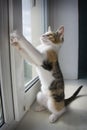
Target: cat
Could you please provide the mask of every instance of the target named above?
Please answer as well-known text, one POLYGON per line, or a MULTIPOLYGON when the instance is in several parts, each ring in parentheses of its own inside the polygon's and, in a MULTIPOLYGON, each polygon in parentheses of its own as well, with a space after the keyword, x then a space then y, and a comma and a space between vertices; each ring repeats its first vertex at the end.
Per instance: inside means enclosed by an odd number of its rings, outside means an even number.
POLYGON ((64 38, 64 26, 60 26, 58 30, 54 32, 52 32, 50 27, 49 27, 47 32, 42 35, 41 36, 40 38, 41 44, 37 49, 29 42, 24 38, 24 36, 16 31, 15 30, 12 34, 11 32, 10 39, 11 45, 15 47, 20 53, 24 58, 26 60, 30 63, 35 65, 41 82, 41 89, 39 93, 38 91, 37 97, 37 101, 39 105, 36 109, 37 111, 41 111, 45 109, 45 108, 49 110, 51 113, 50 117, 49 115, 49 120, 52 124, 53 123, 58 120, 58 119, 66 110, 66 106, 72 102, 76 97, 83 86, 80 86, 76 91, 70 98, 66 99, 65 100, 64 87, 64 80, 63 75, 61 71, 58 59, 58 54, 60 49, 63 44, 64 38))

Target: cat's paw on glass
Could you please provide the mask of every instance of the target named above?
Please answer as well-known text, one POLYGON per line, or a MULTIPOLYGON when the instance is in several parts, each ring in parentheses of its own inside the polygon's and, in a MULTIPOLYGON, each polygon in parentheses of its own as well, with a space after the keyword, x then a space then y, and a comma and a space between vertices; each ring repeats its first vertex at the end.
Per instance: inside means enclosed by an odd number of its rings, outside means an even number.
POLYGON ((10 35, 10 42, 11 44, 16 46, 18 40, 17 35, 17 31, 13 31, 10 35))
POLYGON ((17 45, 19 40, 20 40, 21 36, 19 34, 17 30, 13 31, 10 35, 10 44, 16 46, 17 45))
POLYGON ((21 37, 21 35, 18 35, 20 34, 16 31, 13 31, 10 35, 10 43, 13 47, 14 45, 18 50, 22 50, 21 49, 19 42, 21 37))

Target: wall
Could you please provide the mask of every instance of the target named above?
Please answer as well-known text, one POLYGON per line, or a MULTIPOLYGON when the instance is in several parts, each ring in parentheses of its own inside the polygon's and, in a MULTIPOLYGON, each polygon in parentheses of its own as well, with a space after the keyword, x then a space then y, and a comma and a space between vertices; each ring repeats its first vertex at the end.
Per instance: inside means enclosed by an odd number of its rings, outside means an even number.
POLYGON ((55 31, 60 25, 64 25, 65 30, 64 35, 64 43, 62 47, 59 55, 60 63, 61 68, 65 79, 77 79, 78 75, 78 0, 57 0, 51 1, 53 0, 48 0, 48 7, 49 5, 48 12, 48 16, 49 14, 48 20, 49 26, 50 24, 55 31))

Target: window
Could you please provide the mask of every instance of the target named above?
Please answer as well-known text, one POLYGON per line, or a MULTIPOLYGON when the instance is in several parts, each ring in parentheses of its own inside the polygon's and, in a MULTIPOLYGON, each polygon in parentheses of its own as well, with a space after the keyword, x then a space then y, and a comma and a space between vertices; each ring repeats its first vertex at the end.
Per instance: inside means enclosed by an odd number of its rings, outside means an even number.
MULTIPOLYGON (((40 85, 39 79, 35 85, 33 81, 32 80, 31 84, 33 87, 28 91, 25 89, 24 84, 28 83, 30 81, 37 75, 34 67, 27 64, 17 51, 17 50, 10 46, 10 38, 9 36, 12 31, 16 29, 21 32, 23 31, 24 36, 36 47, 39 43, 39 39, 40 35, 44 32, 44 0, 4 0, 6 1, 0 0, 0 10, 1 14, 0 29, 0 74, 0 91, 1 89, 0 98, 0 125, 4 124, 3 127, 6 126, 6 127, 10 126, 11 122, 14 123, 16 122, 14 121, 19 121, 29 109, 34 100, 35 100, 36 94, 38 92, 38 88, 40 85), (4 119, 3 117, 4 114, 4 119)), ((34 81, 38 80, 37 79, 36 77, 34 81)))
MULTIPOLYGON (((27 63, 26 62, 15 48, 11 46, 10 51, 11 49, 11 68, 12 76, 13 94, 14 106, 15 120, 18 121, 20 120, 30 107, 34 100, 35 100, 36 94, 38 92, 40 85, 39 79, 37 82, 37 78, 34 78, 38 75, 37 74, 35 70, 35 67, 32 66, 27 63)), ((23 33, 27 40, 29 40, 35 47, 40 44, 39 38, 40 36, 44 31, 44 0, 13 0, 13 5, 11 8, 9 16, 13 22, 13 23, 14 24, 10 23, 10 25, 11 31, 16 29, 21 32, 23 33), (12 14, 12 10, 13 8, 13 12, 12 14)))
MULTIPOLYGON (((43 22, 44 22, 42 14, 43 10, 43 2, 41 6, 40 2, 41 3, 40 1, 33 0, 35 1, 27 0, 22 0, 22 22, 23 30, 23 34, 26 38, 28 40, 32 43, 35 47, 40 44, 39 39, 40 35, 43 33, 44 29, 43 22)), ((24 63, 24 82, 26 87, 26 84, 30 83, 31 80, 37 76, 37 74, 35 69, 36 68, 32 66, 27 63, 26 62, 25 60, 24 63)))
POLYGON ((13 103, 12 94, 11 77, 10 68, 10 59, 9 54, 10 56, 9 45, 9 33, 8 35, 9 30, 8 28, 9 22, 8 24, 9 19, 8 12, 9 14, 8 9, 8 0, 2 1, 4 0, 0 0, 0 19, 1 17, 0 26, 0 127, 3 124, 2 128, 0 128, 1 129, 3 129, 6 125, 7 127, 11 121, 15 121, 14 120, 13 103))
MULTIPOLYGON (((32 42, 31 38, 32 40, 31 33, 31 11, 30 4, 30 0, 22 0, 22 22, 23 30, 23 34, 26 38, 28 40, 31 42, 32 42)), ((32 66, 30 65, 25 61, 24 62, 24 82, 25 84, 31 80, 32 78, 32 66)))

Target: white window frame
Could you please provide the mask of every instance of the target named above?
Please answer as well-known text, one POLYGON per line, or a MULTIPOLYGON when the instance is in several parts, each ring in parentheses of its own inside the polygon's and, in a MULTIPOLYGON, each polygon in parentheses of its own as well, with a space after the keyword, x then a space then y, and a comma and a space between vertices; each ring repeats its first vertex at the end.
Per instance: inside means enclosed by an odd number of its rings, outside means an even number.
MULTIPOLYGON (((20 120, 29 109, 31 105, 34 101, 36 96, 37 91, 38 92, 40 86, 40 82, 38 79, 37 82, 28 90, 30 91, 24 92, 26 91, 24 85, 24 60, 19 54, 16 49, 15 49, 11 46, 10 45, 11 55, 11 64, 12 80, 13 92, 14 106, 15 120, 18 121, 20 120), (19 69, 18 67, 19 65, 19 69)), ((9 8, 10 6, 9 17, 10 15, 9 20, 9 24, 10 32, 16 29, 18 29, 21 33, 22 31, 22 7, 21 3, 22 5, 22 0, 9 0, 11 4, 10 4, 9 8), (12 24, 13 21, 13 26, 12 24)), ((41 7, 42 7, 44 0, 40 0, 35 2, 39 2, 41 3, 41 7)), ((42 12, 41 17, 44 16, 44 12, 42 12)), ((44 26, 43 24, 42 26, 44 26)))
POLYGON ((10 62, 10 57, 9 52, 10 54, 9 47, 9 41, 8 26, 8 1, 6 0, 5 1, 1 0, 0 3, 0 12, 1 14, 0 19, 1 17, 0 24, 0 75, 1 85, 2 101, 3 107, 4 119, 4 123, 2 127, 1 126, 0 130, 7 128, 14 120, 14 110, 13 103, 12 88, 11 77, 10 62))
MULTIPOLYGON (((16 28, 21 31, 22 28, 19 20, 21 15, 17 14, 19 13, 14 11, 16 2, 18 2, 17 5, 17 6, 21 6, 20 5, 21 0, 4 0, 6 1, 1 0, 0 3, 0 11, 1 15, 0 26, 0 40, 1 38, 0 45, 0 69, 1 83, 1 87, 3 104, 4 120, 4 124, 0 129, 1 130, 9 129, 9 130, 13 127, 10 126, 13 126, 17 124, 16 120, 17 121, 19 121, 23 116, 29 108, 30 106, 33 102, 35 99, 37 91, 38 92, 40 85, 39 79, 35 84, 33 84, 29 91, 24 89, 24 75, 22 70, 22 73, 18 73, 18 69, 15 67, 20 66, 20 69, 24 70, 23 69, 24 62, 22 58, 15 49, 10 46, 10 33, 14 30, 12 29, 16 29, 16 28), (19 83, 18 77, 21 77, 19 83), (14 25, 13 23, 14 20, 14 25), (26 90, 26 95, 25 93, 26 90), (16 13, 16 15, 14 14, 16 13), (16 21, 17 19, 17 23, 16 21)), ((44 16, 45 10, 43 13, 42 11, 42 16, 44 16)), ((42 6, 45 1, 43 0, 42 1, 42 6)))

